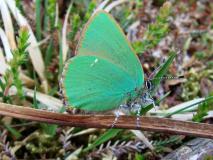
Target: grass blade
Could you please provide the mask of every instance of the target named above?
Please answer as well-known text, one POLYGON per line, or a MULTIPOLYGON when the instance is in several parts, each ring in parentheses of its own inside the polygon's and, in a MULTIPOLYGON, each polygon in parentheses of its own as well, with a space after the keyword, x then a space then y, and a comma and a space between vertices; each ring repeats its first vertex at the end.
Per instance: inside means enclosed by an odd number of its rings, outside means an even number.
POLYGON ((187 110, 188 109, 189 109, 194 106, 205 102, 208 101, 212 100, 213 98, 213 96, 209 96, 211 97, 207 97, 207 98, 200 101, 194 103, 190 103, 190 104, 185 106, 182 108, 180 108, 180 109, 170 113, 167 114, 163 117, 169 117, 173 115, 187 110))
POLYGON ((41 38, 41 34, 42 36, 41 31, 41 0, 36 0, 36 4, 35 2, 36 6, 35 5, 36 13, 36 36, 37 40, 39 40, 40 42, 41 38))
POLYGON ((93 13, 93 15, 97 12, 101 10, 103 10, 103 9, 107 4, 109 1, 110 0, 105 0, 99 4, 96 8, 93 13))
POLYGON ((110 11, 117 6, 122 5, 120 4, 131 2, 128 0, 116 0, 118 1, 113 1, 107 6, 106 6, 104 10, 107 12, 111 12, 110 11))
POLYGON ((54 52, 53 47, 54 47, 53 44, 53 39, 52 37, 49 41, 49 43, 47 49, 45 53, 45 65, 48 66, 52 59, 53 53, 54 52))
MULTIPOLYGON (((154 107, 153 104, 150 104, 142 108, 140 113, 142 114, 140 115, 144 115, 154 107)), ((164 96, 163 94, 163 97, 162 97, 155 102, 156 105, 160 105, 158 104, 165 99, 170 93, 171 92, 167 92, 164 96)))
POLYGON ((8 69, 8 65, 6 63, 3 53, 2 49, 0 47, 0 63, 1 65, 0 70, 0 74, 4 75, 5 71, 8 69))
POLYGON ((167 60, 162 66, 160 69, 155 75, 152 80, 151 80, 154 87, 154 88, 151 92, 152 96, 154 94, 160 83, 162 79, 162 78, 167 72, 169 68, 169 67, 173 61, 176 55, 175 51, 174 53, 173 51, 170 56, 167 60))
POLYGON ((62 48, 63 62, 65 62, 67 57, 68 49, 67 39, 66 38, 67 34, 67 30, 68 20, 72 6, 73 3, 71 1, 71 4, 70 4, 65 16, 65 18, 62 30, 62 48))
POLYGON ((11 47, 10 47, 8 39, 3 29, 1 27, 0 30, 0 38, 1 38, 4 49, 6 55, 6 59, 8 63, 13 57, 13 55, 11 51, 11 47))
MULTIPOLYGON (((38 92, 36 92, 36 97, 37 101, 38 101, 43 104, 47 106, 49 110, 53 110, 53 111, 57 112, 62 108, 60 107, 64 105, 62 103, 61 100, 58 99, 48 95, 38 92)), ((27 88, 24 88, 24 91, 27 97, 29 97, 34 98, 35 91, 27 88)))
POLYGON ((12 50, 16 49, 16 45, 14 33, 14 30, 11 16, 10 15, 9 10, 4 0, 3 0, 1 1, 0 2, 0 9, 1 13, 4 26, 5 32, 7 36, 9 43, 11 47, 11 51, 12 50))

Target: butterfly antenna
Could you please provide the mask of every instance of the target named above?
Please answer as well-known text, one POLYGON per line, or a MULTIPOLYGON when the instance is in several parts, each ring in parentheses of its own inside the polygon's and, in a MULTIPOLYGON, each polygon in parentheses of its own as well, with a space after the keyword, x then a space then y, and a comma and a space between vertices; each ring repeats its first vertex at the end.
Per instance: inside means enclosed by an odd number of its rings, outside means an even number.
MULTIPOLYGON (((153 79, 155 79, 150 77, 152 77, 158 72, 156 71, 160 71, 159 70, 164 64, 166 60, 164 58, 163 61, 152 73, 148 76, 148 80, 153 79)), ((180 54, 182 52, 179 50, 178 49, 177 54, 180 54)), ((178 79, 176 77, 174 78, 164 78, 167 79, 178 79)))
POLYGON ((167 77, 160 77, 149 79, 150 80, 154 80, 161 79, 159 80, 166 79, 180 79, 185 77, 183 76, 167 76, 169 77, 165 76, 167 77))

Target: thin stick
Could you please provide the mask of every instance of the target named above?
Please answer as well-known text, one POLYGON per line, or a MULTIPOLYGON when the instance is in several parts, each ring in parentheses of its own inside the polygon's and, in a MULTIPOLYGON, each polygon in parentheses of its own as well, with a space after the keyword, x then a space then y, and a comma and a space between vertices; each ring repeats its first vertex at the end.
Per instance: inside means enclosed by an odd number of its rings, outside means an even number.
MULTIPOLYGON (((94 128, 111 128, 112 123, 115 117, 108 115, 71 115, 51 112, 42 110, 38 110, 26 107, 11 105, 3 103, 0 103, 0 114, 5 116, 9 116, 17 118, 35 121, 63 125, 75 127, 94 128)), ((165 133, 178 134, 196 136, 200 137, 213 138, 213 125, 209 124, 189 122, 185 121, 174 120, 165 118, 150 117, 142 116, 140 119, 140 124, 139 128, 136 123, 136 117, 132 116, 120 116, 117 122, 113 128, 134 129, 160 132, 165 133)))

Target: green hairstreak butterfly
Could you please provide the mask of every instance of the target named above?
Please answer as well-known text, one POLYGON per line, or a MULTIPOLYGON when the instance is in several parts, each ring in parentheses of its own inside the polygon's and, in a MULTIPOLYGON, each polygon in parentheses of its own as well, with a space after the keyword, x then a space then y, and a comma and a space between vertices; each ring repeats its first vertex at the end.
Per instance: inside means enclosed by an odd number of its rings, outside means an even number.
POLYGON ((138 97, 143 88, 144 80, 144 73, 140 62, 127 39, 119 26, 111 15, 103 11, 98 11, 89 21, 84 28, 76 50, 76 56, 68 60, 64 68, 61 85, 62 87, 62 91, 68 106, 88 111, 105 111, 115 109, 130 100, 138 97))

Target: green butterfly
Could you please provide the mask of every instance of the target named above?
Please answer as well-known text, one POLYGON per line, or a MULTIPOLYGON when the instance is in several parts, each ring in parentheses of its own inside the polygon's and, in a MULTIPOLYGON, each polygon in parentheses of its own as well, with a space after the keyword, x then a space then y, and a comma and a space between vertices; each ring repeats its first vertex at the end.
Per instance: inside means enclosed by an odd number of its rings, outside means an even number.
POLYGON ((87 111, 105 111, 115 109, 124 104, 138 97, 141 93, 143 89, 144 79, 144 73, 140 62, 120 27, 116 22, 111 15, 103 11, 99 11, 89 20, 84 29, 76 51, 76 56, 72 58, 66 63, 62 76, 62 91, 68 106, 69 106, 87 111))

